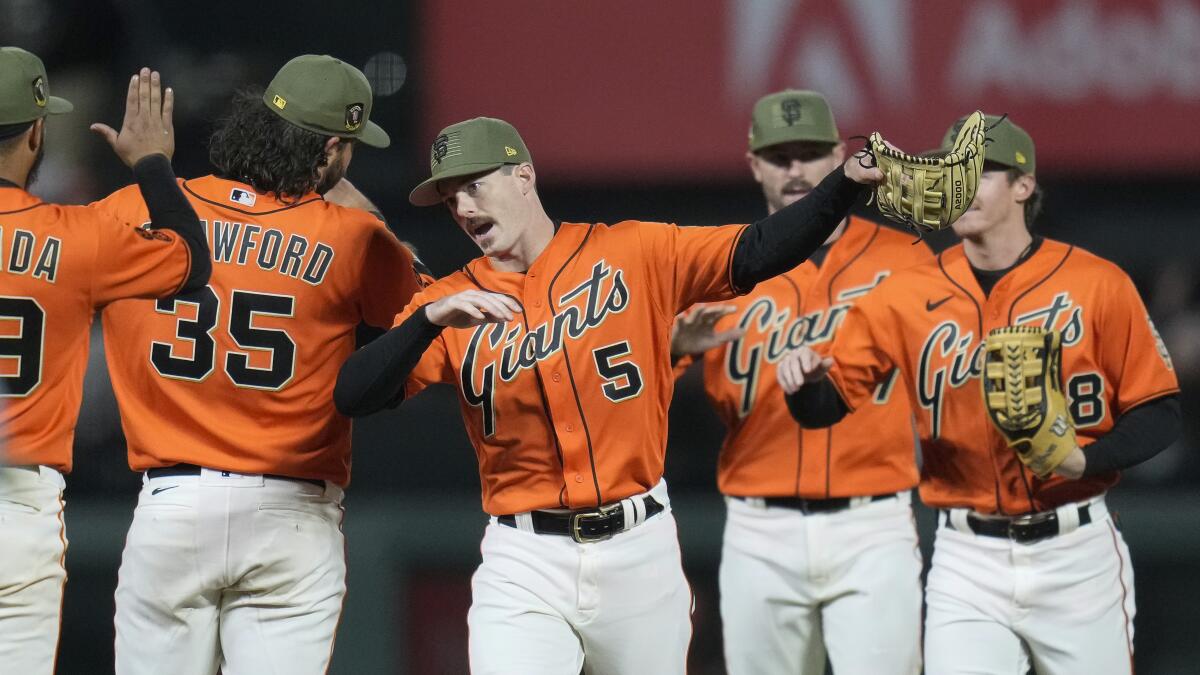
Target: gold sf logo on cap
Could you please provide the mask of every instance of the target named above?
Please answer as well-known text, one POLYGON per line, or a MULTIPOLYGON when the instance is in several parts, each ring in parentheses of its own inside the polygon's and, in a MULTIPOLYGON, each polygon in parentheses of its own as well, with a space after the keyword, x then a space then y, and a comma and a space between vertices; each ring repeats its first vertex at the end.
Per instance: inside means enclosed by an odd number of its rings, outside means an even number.
POLYGON ((44 77, 38 76, 32 83, 34 100, 37 106, 44 107, 48 104, 48 99, 44 77))
POLYGON ((365 107, 363 103, 355 103, 347 106, 345 113, 345 128, 349 131, 357 131, 362 124, 365 107))

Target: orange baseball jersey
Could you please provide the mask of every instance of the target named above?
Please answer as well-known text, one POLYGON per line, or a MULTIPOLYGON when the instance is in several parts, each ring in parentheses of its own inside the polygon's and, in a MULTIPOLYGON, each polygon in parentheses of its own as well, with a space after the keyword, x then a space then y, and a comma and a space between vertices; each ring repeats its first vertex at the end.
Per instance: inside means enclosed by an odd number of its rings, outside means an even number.
POLYGON ((916 410, 924 462, 921 489, 922 501, 933 507, 967 507, 982 513, 1013 514, 1042 511, 1099 494, 1119 480, 1116 472, 1075 480, 1054 476, 1042 481, 1024 467, 991 424, 983 404, 980 380, 982 338, 994 327, 1028 324, 1062 332, 1063 382, 1081 446, 1107 433, 1122 413, 1141 404, 1177 392, 1178 384, 1168 355, 1131 280, 1118 266, 1076 247, 1045 238, 1030 257, 1006 274, 985 298, 960 244, 940 254, 936 261, 894 275, 852 307, 833 344, 831 379, 851 409, 865 405, 894 367, 899 366, 916 410))
POLYGON ((82 396, 82 388, 89 348, 90 328, 96 309, 121 298, 163 296, 176 292, 188 277, 191 261, 188 247, 173 231, 140 229, 92 207, 51 205, 17 187, 0 186, 0 423, 0 450, 7 465, 47 465, 67 474, 72 468, 72 444, 82 396))
POLYGON ((810 260, 783 275, 759 284, 752 293, 725 304, 738 308, 715 325, 718 332, 738 327, 747 331, 741 338, 703 355, 705 392, 728 430, 718 461, 718 485, 723 494, 735 496, 793 496, 823 498, 885 494, 911 488, 918 483, 909 400, 903 388, 894 386, 896 374, 881 381, 869 403, 834 426, 824 429, 803 430, 791 417, 775 376, 776 363, 788 352, 804 345, 815 347, 830 342, 851 306, 893 272, 934 258, 924 243, 914 245, 912 236, 862 219, 851 218, 844 233, 831 247, 819 268, 810 260))
MULTIPOLYGON (((386 328, 419 287, 410 252, 378 219, 364 211, 331 204, 313 192, 290 204, 238 182, 210 176, 181 182, 184 192, 202 220, 213 255, 213 273, 208 287, 197 292, 156 302, 130 301, 111 304, 102 314, 107 358, 128 444, 130 467, 136 470, 186 463, 241 473, 265 473, 349 483, 351 421, 335 411, 331 395, 339 367, 354 349, 354 329, 361 322, 386 328)), ((137 186, 129 186, 100 201, 100 206, 136 223, 147 214, 137 186)))
POLYGON ((580 508, 607 504, 650 489, 660 481, 663 472, 668 408, 674 384, 669 355, 669 334, 676 313, 696 302, 733 297, 730 263, 736 241, 745 226, 693 227, 626 221, 614 225, 561 223, 552 240, 526 273, 497 271, 482 257, 424 289, 395 321, 397 325, 422 305, 471 288, 511 295, 525 311, 506 324, 487 324, 471 329, 445 329, 426 351, 405 385, 407 398, 432 383, 450 383, 458 387, 461 411, 480 466, 484 510, 494 516, 557 507, 580 508))

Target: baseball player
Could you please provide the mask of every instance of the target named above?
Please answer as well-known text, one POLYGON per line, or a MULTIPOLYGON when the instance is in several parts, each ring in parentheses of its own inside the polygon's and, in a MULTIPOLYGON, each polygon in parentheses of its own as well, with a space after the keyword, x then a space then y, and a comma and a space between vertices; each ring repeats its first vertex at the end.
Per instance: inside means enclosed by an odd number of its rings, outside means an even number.
MULTIPOLYGON (((374 214, 329 203, 321 195, 342 180, 357 142, 386 148, 389 136, 369 119, 373 93, 359 70, 330 56, 305 55, 287 62, 264 91, 240 92, 209 143, 216 174, 181 182, 211 237, 213 272, 210 283, 195 292, 156 302, 116 302, 103 312, 107 360, 127 439, 130 466, 145 476, 122 558, 116 594, 116 673, 196 674, 325 673, 346 587, 341 498, 349 479, 350 420, 336 413, 331 395, 338 367, 353 350, 355 329, 360 322, 386 327, 418 288, 410 253, 374 214)), ((100 206, 135 222, 145 214, 138 190, 129 186, 105 199, 100 206)))
POLYGON ((334 395, 340 411, 362 415, 395 404, 437 381, 458 386, 462 415, 479 460, 484 510, 492 515, 482 545, 483 561, 473 578, 473 603, 469 613, 471 669, 475 673, 654 673, 683 673, 690 632, 690 591, 683 576, 676 532, 663 475, 667 410, 673 386, 668 338, 675 314, 697 302, 728 298, 797 265, 827 238, 868 184, 882 179, 882 173, 853 159, 834 171, 805 198, 753 225, 693 228, 628 220, 613 225, 554 222, 541 207, 529 152, 515 128, 499 119, 477 118, 446 127, 431 145, 431 177, 412 190, 410 202, 424 206, 443 204, 484 255, 424 289, 396 320, 396 329, 358 352, 344 366, 334 395))
POLYGON ((162 91, 159 73, 143 68, 128 84, 125 119, 119 133, 104 125, 94 125, 133 172, 147 199, 148 219, 153 229, 141 229, 91 207, 50 205, 28 192, 46 144, 46 117, 72 111, 70 102, 50 95, 45 69, 39 57, 16 47, 0 47, 0 323, 0 448, 0 542, 0 671, 25 675, 50 675, 54 670, 66 573, 64 563, 67 544, 63 519, 64 475, 71 471, 74 432, 80 406, 92 318, 97 308, 121 298, 165 296, 202 287, 211 269, 200 223, 176 184, 169 161, 174 149, 172 89, 162 91))
POLYGON ((926 673, 1024 674, 1031 665, 1039 674, 1132 673, 1134 603, 1132 568, 1127 547, 1105 508, 1105 491, 1117 482, 1120 470, 1151 458, 1179 435, 1178 384, 1168 355, 1130 278, 1115 265, 1078 248, 1029 233, 1040 200, 1032 138, 1010 120, 989 117, 987 159, 977 195, 969 211, 952 225, 963 242, 940 254, 934 262, 896 273, 850 309, 827 357, 804 347, 781 362, 777 371, 793 413, 804 426, 824 426, 870 402, 879 384, 898 366, 915 405, 923 455, 922 500, 939 511, 935 552, 927 582, 926 673), (992 328, 1025 324, 1059 332, 1062 345, 1062 380, 1079 442, 1054 475, 1041 479, 1024 465, 990 421, 980 393, 981 340, 992 328))
MULTIPOLYGON (((702 354, 706 394, 728 429, 719 457, 718 486, 726 498, 728 512, 719 578, 726 667, 731 674, 824 674, 827 650, 836 673, 913 674, 920 672, 921 561, 911 511, 911 490, 917 483, 913 433, 907 392, 896 385, 897 371, 882 382, 866 405, 831 428, 804 431, 791 417, 776 383, 775 365, 790 348, 829 342, 852 305, 893 272, 933 258, 925 244, 913 245, 912 236, 850 216, 809 260, 725 305, 706 306, 676 322, 671 354, 702 354), (718 348, 709 347, 723 338, 732 339, 718 348)), ((843 161, 844 150, 828 102, 817 92, 788 90, 763 97, 754 107, 747 160, 756 180, 761 184, 770 214, 801 198, 843 161)))

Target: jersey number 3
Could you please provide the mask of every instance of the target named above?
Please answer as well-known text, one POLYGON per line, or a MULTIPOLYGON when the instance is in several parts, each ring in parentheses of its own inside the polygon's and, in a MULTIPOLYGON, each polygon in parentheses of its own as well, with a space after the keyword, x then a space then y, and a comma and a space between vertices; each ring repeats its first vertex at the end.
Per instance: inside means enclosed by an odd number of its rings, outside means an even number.
MULTIPOLYGON (((240 387, 273 391, 283 388, 294 376, 296 345, 285 330, 255 327, 256 316, 294 317, 295 298, 291 296, 232 290, 227 333, 240 350, 228 350, 223 361, 224 371, 233 383, 240 387), (252 351, 268 353, 269 366, 263 367, 250 365, 252 351)), ((164 377, 202 382, 215 370, 217 349, 213 334, 217 326, 221 301, 212 288, 207 287, 187 295, 161 299, 156 302, 156 312, 176 315, 181 304, 195 306, 195 319, 178 318, 176 336, 192 345, 191 358, 178 356, 173 345, 157 341, 151 342, 151 362, 158 373, 164 377)))

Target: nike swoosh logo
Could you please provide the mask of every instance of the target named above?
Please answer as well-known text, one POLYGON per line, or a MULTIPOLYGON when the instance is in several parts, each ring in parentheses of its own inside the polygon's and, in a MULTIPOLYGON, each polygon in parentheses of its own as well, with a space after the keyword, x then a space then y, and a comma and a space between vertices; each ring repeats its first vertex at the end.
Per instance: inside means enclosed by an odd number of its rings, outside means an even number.
POLYGON ((928 300, 926 302, 926 307, 927 311, 933 311, 952 298, 954 294, 952 294, 940 300, 935 302, 928 300))
POLYGON ((156 495, 164 491, 172 489, 178 487, 178 485, 171 485, 173 486, 160 487, 153 489, 151 495, 156 495))

